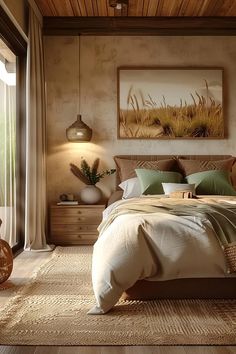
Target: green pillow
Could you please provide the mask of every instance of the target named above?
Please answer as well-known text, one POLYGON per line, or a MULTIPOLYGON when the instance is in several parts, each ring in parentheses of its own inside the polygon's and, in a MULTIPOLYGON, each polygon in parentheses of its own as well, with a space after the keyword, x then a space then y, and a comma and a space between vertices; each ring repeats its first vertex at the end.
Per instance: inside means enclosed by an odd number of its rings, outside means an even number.
POLYGON ((236 195, 236 192, 233 187, 231 183, 230 176, 228 171, 214 170, 205 171, 192 174, 186 177, 187 182, 191 184, 194 183, 196 190, 196 194, 201 195, 225 195, 232 196, 236 195))
POLYGON ((177 172, 164 171, 160 171, 148 169, 135 169, 135 171, 139 180, 142 194, 164 194, 162 183, 179 183, 181 182, 183 178, 181 174, 177 172))

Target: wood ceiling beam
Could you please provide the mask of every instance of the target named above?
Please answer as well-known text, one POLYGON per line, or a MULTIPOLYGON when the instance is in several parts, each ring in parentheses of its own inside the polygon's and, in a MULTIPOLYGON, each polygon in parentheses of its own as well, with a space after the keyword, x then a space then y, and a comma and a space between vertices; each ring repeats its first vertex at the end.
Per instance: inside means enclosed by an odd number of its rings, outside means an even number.
POLYGON ((236 17, 180 17, 111 17, 44 17, 44 23, 43 27, 44 35, 120 35, 171 35, 175 36, 182 35, 186 36, 195 35, 220 35, 231 36, 236 35, 236 17))
POLYGON ((26 54, 27 48, 27 44, 21 34, 12 22, 8 16, 5 12, 1 5, 0 6, 0 37, 4 42, 16 56, 25 56, 26 54))

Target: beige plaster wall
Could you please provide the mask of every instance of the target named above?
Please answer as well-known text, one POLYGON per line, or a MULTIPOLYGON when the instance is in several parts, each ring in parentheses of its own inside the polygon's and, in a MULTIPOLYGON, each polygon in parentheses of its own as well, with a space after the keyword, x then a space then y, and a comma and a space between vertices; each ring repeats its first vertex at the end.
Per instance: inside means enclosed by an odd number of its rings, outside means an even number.
MULTIPOLYGON (((81 38, 81 111, 84 121, 93 128, 94 135, 91 143, 79 144, 74 144, 66 142, 65 129, 75 120, 78 109, 78 39, 74 37, 45 37, 46 80, 47 90, 47 126, 48 158, 47 162, 48 172, 48 202, 56 200, 58 195, 63 192, 78 193, 83 185, 71 173, 69 169, 69 162, 79 163, 82 156, 91 161, 96 157, 101 157, 101 167, 108 168, 114 167, 112 156, 118 154, 236 154, 236 37, 136 37, 122 36, 118 37, 88 36, 81 38), (228 128, 228 138, 224 140, 208 140, 204 141, 182 140, 117 140, 117 67, 125 65, 162 66, 222 66, 225 71, 225 88, 226 96, 225 103, 228 128)), ((114 187, 115 180, 113 176, 104 179, 99 185, 103 191, 105 196, 109 195, 114 187)))

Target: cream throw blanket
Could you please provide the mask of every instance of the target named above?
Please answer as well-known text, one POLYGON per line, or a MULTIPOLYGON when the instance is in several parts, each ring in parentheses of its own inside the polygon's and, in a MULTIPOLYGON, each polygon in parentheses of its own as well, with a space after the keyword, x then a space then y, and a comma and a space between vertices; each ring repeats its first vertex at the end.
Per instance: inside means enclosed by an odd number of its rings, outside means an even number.
POLYGON ((118 203, 117 207, 113 209, 107 219, 103 221, 99 228, 100 236, 94 247, 92 271, 93 286, 97 304, 89 313, 92 314, 105 313, 113 307, 125 289, 130 288, 138 279, 159 280, 164 280, 176 278, 197 277, 219 277, 236 270, 236 197, 230 201, 213 199, 204 200, 200 199, 180 199, 144 197, 146 198, 136 198, 118 203))

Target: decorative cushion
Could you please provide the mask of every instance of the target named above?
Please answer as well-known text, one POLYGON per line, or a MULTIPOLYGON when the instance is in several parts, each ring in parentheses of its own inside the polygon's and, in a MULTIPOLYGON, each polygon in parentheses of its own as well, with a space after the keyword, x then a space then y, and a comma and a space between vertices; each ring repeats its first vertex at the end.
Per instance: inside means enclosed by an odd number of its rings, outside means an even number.
POLYGON ((162 183, 162 185, 165 195, 169 195, 174 192, 181 191, 183 192, 188 191, 192 192, 193 196, 195 193, 195 184, 191 184, 177 183, 162 183))
POLYGON ((117 171, 119 175, 121 182, 122 182, 131 178, 136 177, 135 169, 139 168, 155 170, 167 171, 171 171, 177 160, 173 159, 160 160, 152 161, 148 161, 125 159, 124 159, 116 157, 114 159, 116 163, 117 167, 117 171))
POLYGON ((141 189, 142 194, 162 194, 164 193, 162 185, 163 182, 168 183, 180 183, 182 179, 183 178, 181 174, 177 172, 165 171, 157 171, 149 169, 136 169, 135 171, 137 174, 140 183, 141 189))
POLYGON ((193 195, 191 191, 177 191, 175 192, 171 192, 169 195, 170 198, 181 199, 192 199, 193 197, 193 195))
POLYGON ((134 177, 134 178, 129 179, 119 184, 119 187, 123 190, 123 194, 122 198, 125 199, 133 198, 135 197, 139 197, 141 194, 141 190, 140 183, 138 177, 134 177))
POLYGON ((6 241, 0 239, 0 284, 6 281, 9 277, 12 271, 13 267, 13 260, 12 251, 10 247, 6 241))
POLYGON ((236 192, 233 187, 230 180, 230 176, 229 172, 225 171, 211 170, 213 171, 205 171, 192 174, 186 177, 187 183, 194 183, 196 188, 196 194, 201 195, 221 195, 236 196, 236 192))
POLYGON ((192 174, 204 171, 217 170, 228 171, 230 172, 235 161, 234 157, 230 158, 221 160, 195 160, 183 159, 179 158, 178 161, 179 166, 181 170, 182 171, 183 171, 185 176, 188 176, 192 174))

